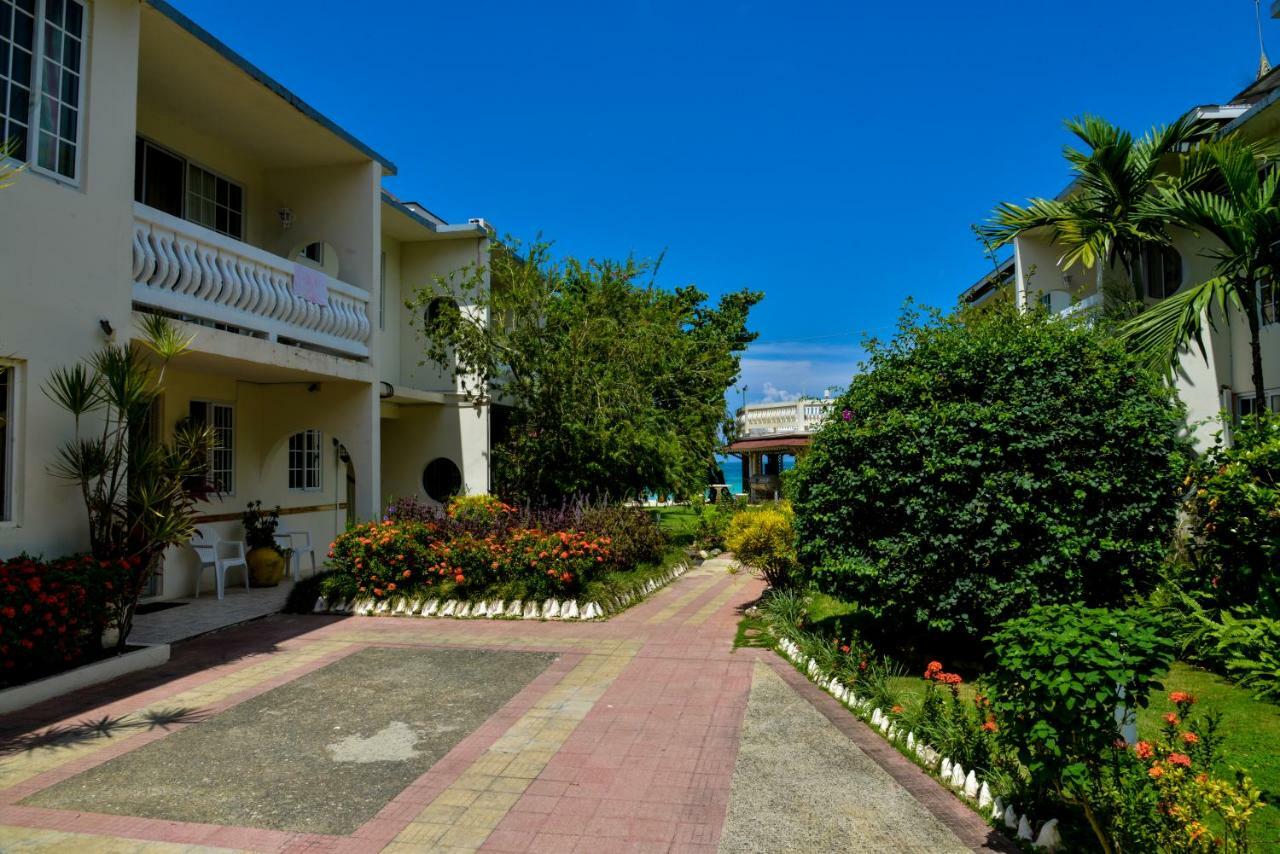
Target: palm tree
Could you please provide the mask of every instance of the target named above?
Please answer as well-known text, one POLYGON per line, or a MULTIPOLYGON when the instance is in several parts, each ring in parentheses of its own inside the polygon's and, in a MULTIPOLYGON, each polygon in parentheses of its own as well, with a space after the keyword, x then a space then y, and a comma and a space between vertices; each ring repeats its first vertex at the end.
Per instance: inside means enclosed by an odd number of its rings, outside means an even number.
POLYGON ((1166 221, 1143 205, 1167 169, 1169 157, 1190 142, 1199 131, 1199 124, 1186 116, 1169 126, 1154 129, 1140 139, 1097 116, 1087 115, 1066 121, 1067 128, 1087 146, 1084 151, 1068 146, 1063 149, 1075 179, 1065 199, 1033 198, 1024 206, 1006 202, 998 206, 987 224, 978 227, 979 235, 991 249, 997 249, 1029 231, 1046 227, 1064 250, 1059 262, 1064 269, 1075 264, 1096 267, 1101 286, 1103 265, 1120 261, 1140 301, 1144 297, 1138 272, 1142 249, 1152 244, 1168 244, 1166 221))
POLYGON ((79 486, 87 510, 91 553, 99 560, 117 562, 123 570, 113 589, 112 618, 119 631, 117 651, 123 650, 132 622, 138 599, 152 574, 159 568, 165 548, 187 542, 193 533, 197 502, 212 490, 205 482, 212 434, 209 428, 182 424, 168 443, 156 438, 148 427, 154 404, 163 390, 165 369, 169 363, 186 352, 193 341, 168 320, 154 315, 143 316, 141 346, 108 344, 84 363, 54 370, 43 388, 47 396, 74 417, 76 436, 62 447, 50 473, 79 486))
POLYGON ((1122 332, 1134 350, 1145 355, 1152 365, 1171 372, 1177 364, 1179 349, 1193 340, 1204 355, 1203 324, 1215 328, 1214 309, 1229 323, 1228 304, 1243 313, 1250 333, 1252 376, 1260 416, 1266 402, 1260 336, 1259 287, 1275 287, 1275 276, 1280 269, 1280 171, 1275 168, 1272 148, 1233 135, 1200 145, 1183 157, 1181 175, 1160 188, 1142 205, 1143 215, 1169 221, 1194 231, 1205 232, 1216 238, 1222 246, 1205 252, 1217 262, 1214 276, 1163 301, 1127 323, 1122 332))

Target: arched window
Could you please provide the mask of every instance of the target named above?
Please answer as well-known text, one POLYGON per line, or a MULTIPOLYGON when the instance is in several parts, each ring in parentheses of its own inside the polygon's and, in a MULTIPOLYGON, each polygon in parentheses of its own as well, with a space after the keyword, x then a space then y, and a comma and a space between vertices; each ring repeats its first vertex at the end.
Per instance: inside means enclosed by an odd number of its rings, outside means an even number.
POLYGON ((430 301, 424 315, 424 321, 425 329, 429 332, 442 320, 455 317, 460 313, 460 309, 456 301, 448 297, 436 297, 430 301))
POLYGON ((423 489, 430 498, 442 504, 460 492, 462 487, 462 475, 458 467, 453 461, 443 457, 439 457, 433 460, 425 467, 422 478, 423 489))
POLYGON ((288 449, 288 486, 290 490, 311 491, 318 491, 322 489, 321 467, 321 452, 322 434, 319 430, 309 429, 292 435, 289 440, 288 449))
POLYGON ((1181 255, 1173 247, 1158 245, 1148 245, 1141 254, 1139 275, 1144 283, 1147 295, 1155 299, 1163 299, 1172 295, 1181 287, 1183 276, 1183 265, 1181 255))

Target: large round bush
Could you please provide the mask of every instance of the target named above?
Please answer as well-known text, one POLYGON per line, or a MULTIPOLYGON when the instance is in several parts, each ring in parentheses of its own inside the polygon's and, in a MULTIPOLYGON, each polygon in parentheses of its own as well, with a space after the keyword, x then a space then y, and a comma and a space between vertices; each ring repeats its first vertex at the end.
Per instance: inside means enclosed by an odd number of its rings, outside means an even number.
POLYGON ((1183 411, 1170 389, 1137 365, 1117 340, 1085 324, 1002 308, 979 316, 921 318, 909 310, 892 342, 869 342, 867 371, 855 377, 796 473, 795 509, 801 559, 818 588, 858 603, 882 626, 974 641, 1004 620, 1039 604, 1082 602, 1092 606, 1116 605, 1150 588, 1174 519, 1184 464, 1183 411))

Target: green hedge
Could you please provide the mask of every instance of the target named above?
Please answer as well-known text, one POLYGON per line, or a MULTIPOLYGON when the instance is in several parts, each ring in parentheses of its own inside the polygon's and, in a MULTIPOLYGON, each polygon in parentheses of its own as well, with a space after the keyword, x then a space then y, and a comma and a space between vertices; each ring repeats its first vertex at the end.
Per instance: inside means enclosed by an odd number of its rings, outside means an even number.
POLYGON ((1039 603, 1081 602, 1096 606, 1116 605, 1151 589, 1173 524, 1186 458, 1183 410, 1171 391, 1127 354, 1117 340, 1085 324, 1007 308, 976 317, 904 316, 898 335, 888 342, 869 342, 868 371, 855 377, 797 470, 794 502, 801 559, 808 579, 821 590, 855 602, 878 623, 893 630, 940 635, 971 645, 1001 622, 1039 603))

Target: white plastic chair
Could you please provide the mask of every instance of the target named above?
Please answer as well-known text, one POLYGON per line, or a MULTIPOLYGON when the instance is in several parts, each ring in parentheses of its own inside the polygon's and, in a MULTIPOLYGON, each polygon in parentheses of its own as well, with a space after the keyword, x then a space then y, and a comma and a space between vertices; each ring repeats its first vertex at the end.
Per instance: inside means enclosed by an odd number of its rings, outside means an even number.
POLYGON ((195 598, 199 598, 200 580, 204 567, 212 565, 215 569, 215 578, 218 600, 224 599, 225 579, 227 570, 238 566, 242 568, 246 590, 249 590, 249 570, 245 556, 243 541, 222 540, 211 526, 201 525, 195 527, 196 535, 190 544, 200 560, 200 568, 197 574, 195 598), (223 549, 231 553, 224 556, 223 549))
POLYGON ((313 576, 317 570, 316 556, 309 531, 297 530, 277 529, 274 536, 278 545, 291 548, 293 552, 291 560, 293 567, 292 571, 293 579, 296 583, 300 579, 301 571, 301 558, 303 554, 309 555, 313 576))

